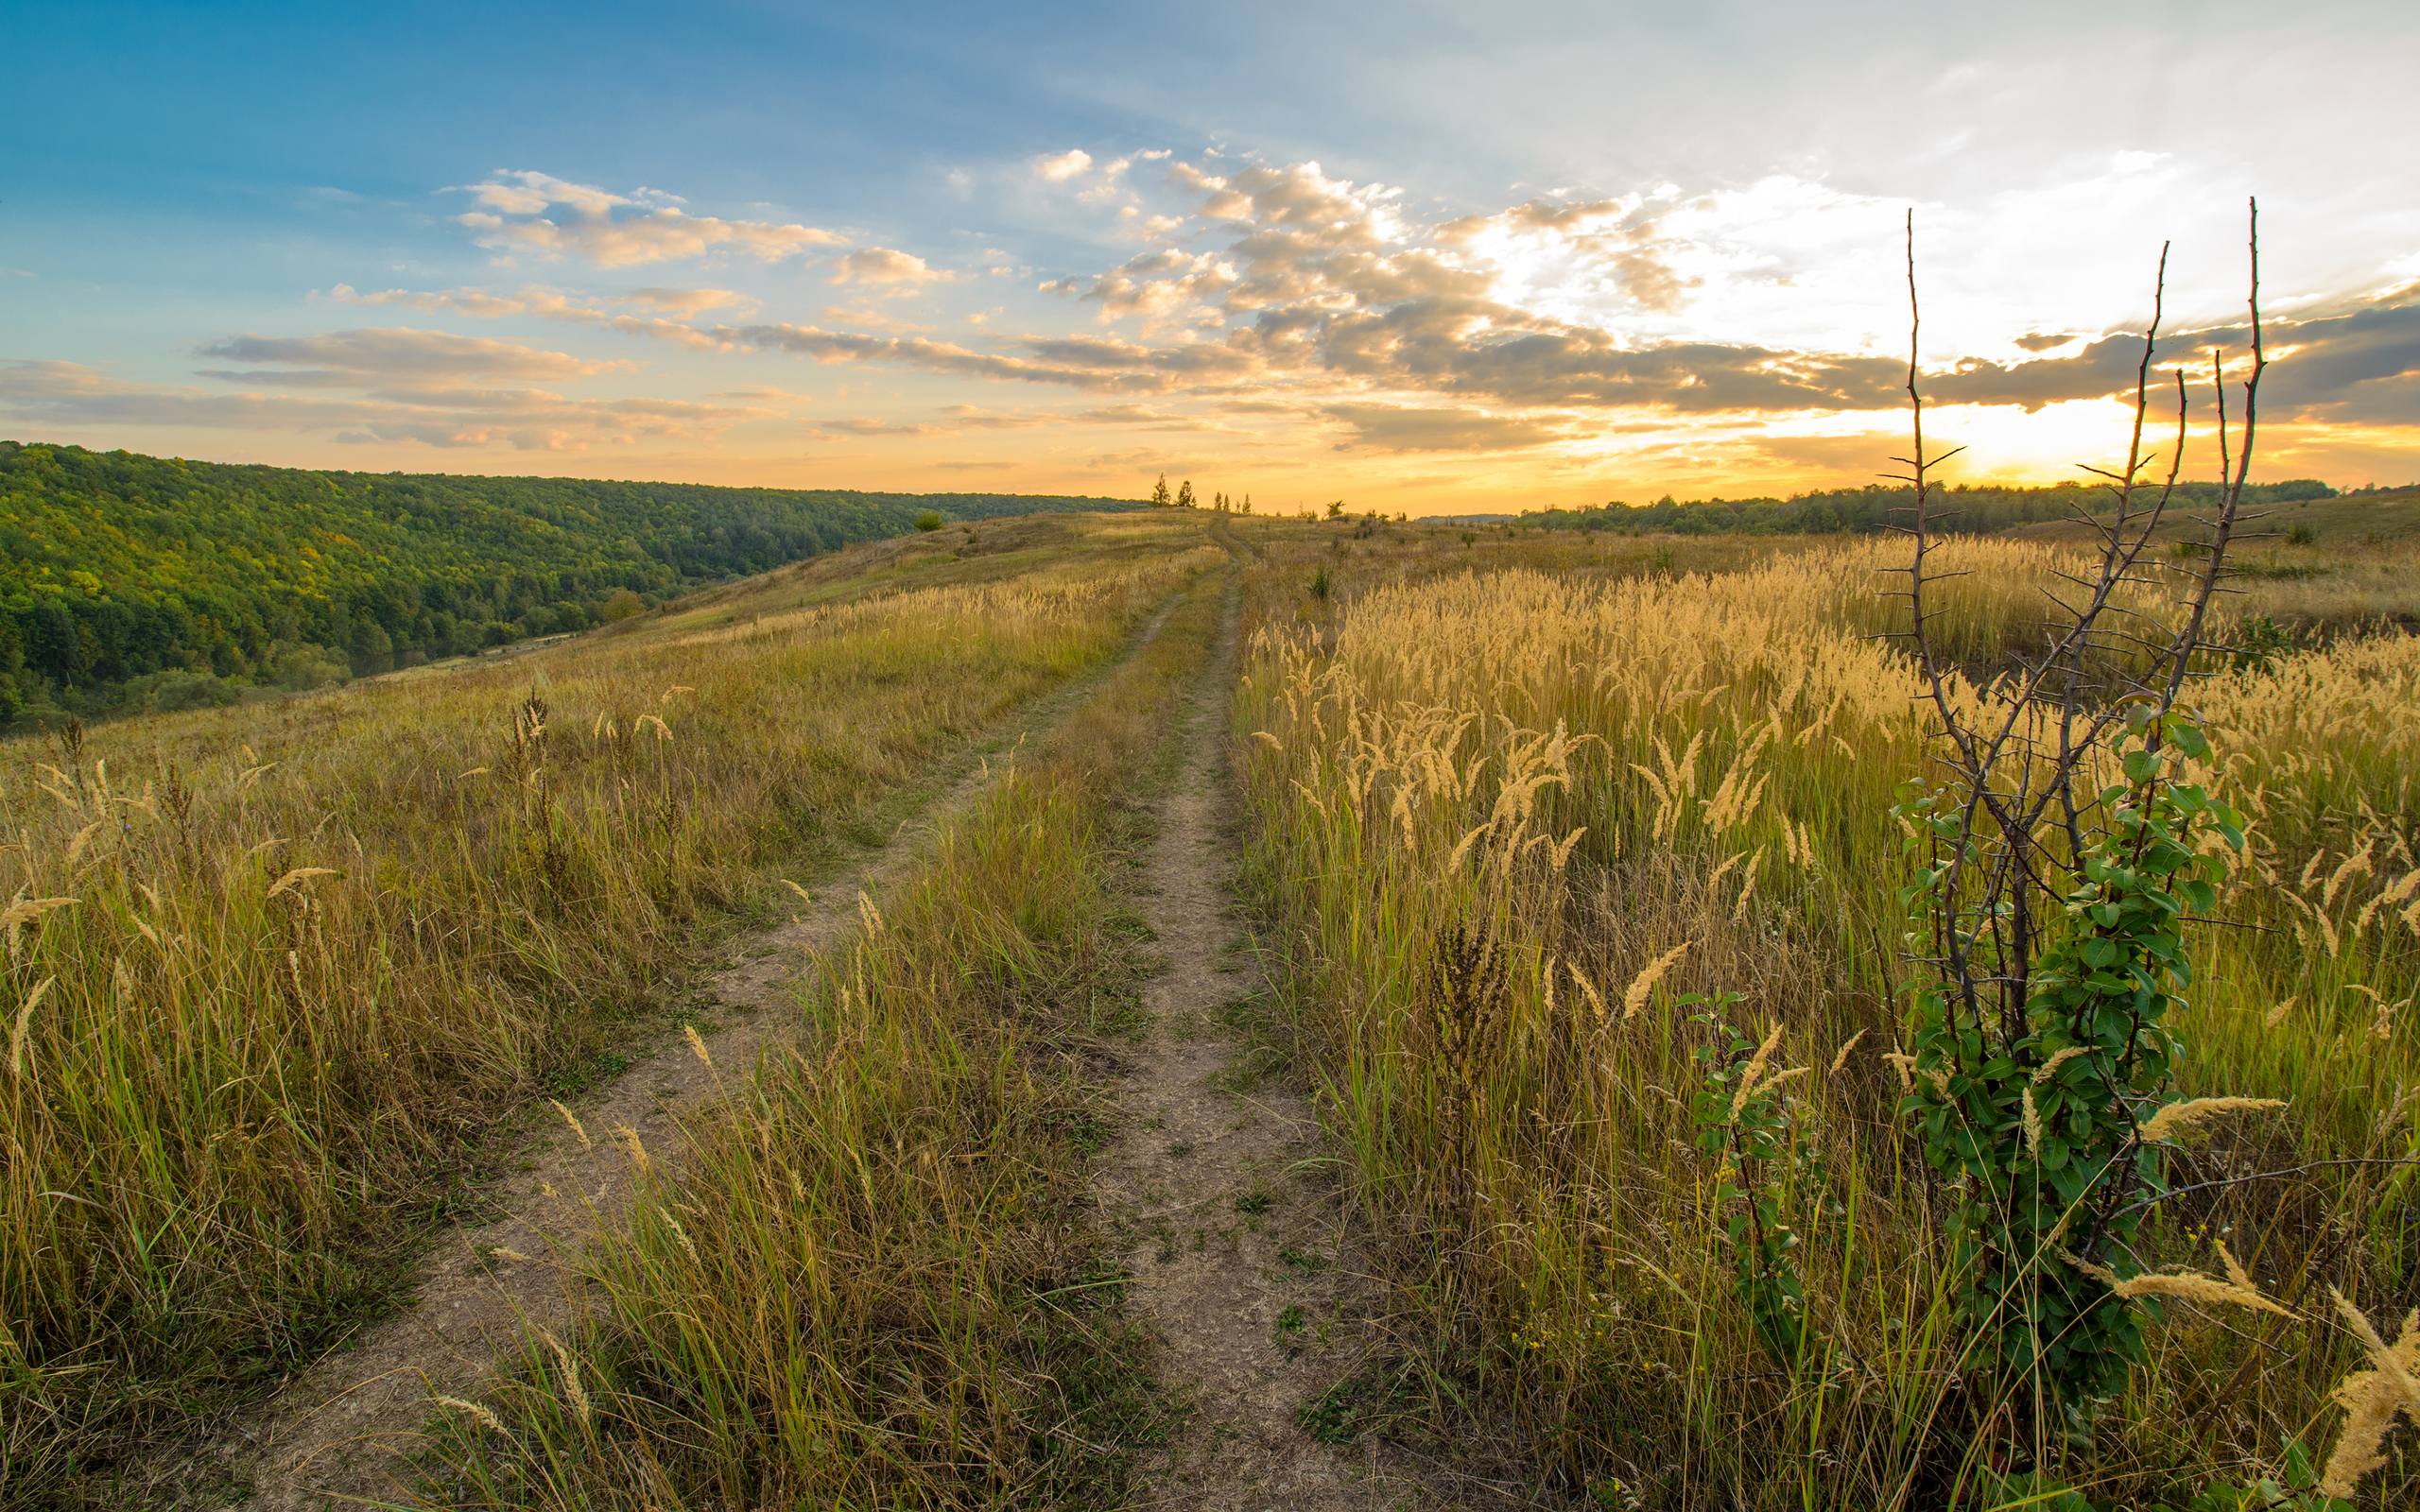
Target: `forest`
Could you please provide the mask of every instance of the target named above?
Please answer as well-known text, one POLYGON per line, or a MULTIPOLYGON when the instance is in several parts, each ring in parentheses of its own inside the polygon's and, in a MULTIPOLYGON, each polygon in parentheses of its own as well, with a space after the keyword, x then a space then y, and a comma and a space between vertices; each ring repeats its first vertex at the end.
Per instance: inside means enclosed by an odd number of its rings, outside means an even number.
POLYGON ((0 731, 44 728, 67 718, 217 706, 264 691, 304 689, 628 617, 687 589, 915 528, 921 515, 970 520, 1035 512, 1130 507, 1132 500, 988 493, 918 494, 539 478, 347 472, 213 463, 0 440, 0 731))
MULTIPOLYGON (((1905 487, 1876 485, 1808 491, 1785 498, 1760 497, 1679 501, 1668 495, 1645 506, 1613 501, 1601 507, 1535 511, 1521 516, 1520 524, 1538 528, 1646 534, 1863 534, 1879 532, 1905 521, 1911 495, 1905 487)), ((2036 522, 2071 520, 2101 500, 2105 492, 2096 484, 2068 483, 2046 487, 1971 485, 1938 491, 1944 502, 1935 527, 1955 533, 1988 533, 2036 522)), ((2248 486, 2244 502, 2255 506, 2335 497, 2335 489, 2313 479, 2248 486)), ((2179 483, 2175 494, 2187 510, 2206 507, 2216 495, 2217 484, 2179 483)))

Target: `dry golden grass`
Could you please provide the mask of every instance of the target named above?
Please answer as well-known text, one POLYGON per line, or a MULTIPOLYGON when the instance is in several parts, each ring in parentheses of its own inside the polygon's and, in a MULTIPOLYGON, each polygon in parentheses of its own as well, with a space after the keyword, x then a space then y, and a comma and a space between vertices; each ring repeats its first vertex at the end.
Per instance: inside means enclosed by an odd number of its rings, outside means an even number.
POLYGON ((371 683, 278 705, 110 726, 70 750, 25 741, 0 746, 0 1015, 9 1038, 0 1105, 0 1500, 42 1499, 67 1475, 273 1379, 396 1282, 396 1261, 454 1205, 465 1157, 499 1115, 590 1072, 594 1057, 669 1008, 669 988, 707 938, 765 903, 776 873, 808 877, 908 795, 933 784, 954 750, 1025 699, 1105 662, 1150 609, 1223 557, 1192 521, 985 524, 1033 548, 967 557, 957 540, 879 546, 714 596, 724 628, 701 627, 690 610, 524 657, 371 683), (833 603, 802 613, 801 581, 833 603))
POLYGON ((650 1179, 631 1221, 607 1232, 590 1260, 606 1309, 570 1338, 529 1337, 513 1379, 485 1403, 442 1402, 424 1505, 462 1508, 1117 1505, 1125 1457, 1160 1418, 1140 1379, 1144 1347, 1114 1309, 1118 1284, 1086 1228, 1080 1152, 1092 1071, 1080 1053, 1134 1013, 1133 962, 1111 918, 1125 852, 1118 805, 1153 766, 1215 638, 1220 594, 1216 581, 1198 586, 1150 647, 1009 772, 893 900, 866 907, 861 936, 820 965, 806 988, 807 1043, 792 1056, 733 1070, 730 1095, 694 1130, 695 1157, 680 1180, 650 1179))
MULTIPOLYGON (((1864 544, 1795 553, 1708 576, 1591 576, 1522 570, 1392 584, 1381 571, 1339 586, 1333 610, 1270 594, 1238 702, 1254 811, 1253 875, 1297 971, 1293 992, 1329 1110, 1386 1251, 1438 1402, 1476 1396, 1512 1415, 1535 1454, 1619 1504, 1930 1506, 1978 1497, 1987 1466, 1948 1425, 1990 1416, 1965 1396, 1934 1206, 1893 1111, 1905 1072, 1893 984, 1904 870, 1891 808, 1900 782, 1926 770, 1927 719, 1874 576, 1890 548, 1864 544), (1772 1372, 1731 1293, 1715 1166, 1692 1148, 1693 1026, 1676 993, 1741 991, 1742 1012, 1809 1107, 1843 1210, 1807 1231, 1806 1280, 1830 1352, 1798 1382, 1772 1372), (1613 1012, 1597 984, 1633 984, 1613 1012)), ((2320 1452, 2337 1428, 2325 1404, 2349 1356, 2343 1340, 2307 1321, 2323 1281, 2398 1311, 2415 1301, 2409 1090, 2420 1086, 2420 1047, 2405 1017, 2419 980, 2420 639, 2357 640, 2211 679, 2191 691, 2218 750, 2209 781, 2251 816, 2251 850, 2212 926, 2193 933, 2195 992, 2182 1024, 2188 1091, 2284 1101, 2285 1111, 2203 1124, 2177 1181, 2343 1160, 2179 1200, 2147 1260, 2203 1270, 2222 1230, 2267 1294, 2303 1317, 2172 1308, 2133 1393, 2065 1471, 2132 1505, 2276 1462, 2289 1436, 2320 1452)), ((2057 548, 1978 540, 1945 550, 1943 633, 1979 677, 2031 632, 2057 548)), ((2399 1496, 2414 1484, 2400 1461, 2384 1478, 2399 1496)))

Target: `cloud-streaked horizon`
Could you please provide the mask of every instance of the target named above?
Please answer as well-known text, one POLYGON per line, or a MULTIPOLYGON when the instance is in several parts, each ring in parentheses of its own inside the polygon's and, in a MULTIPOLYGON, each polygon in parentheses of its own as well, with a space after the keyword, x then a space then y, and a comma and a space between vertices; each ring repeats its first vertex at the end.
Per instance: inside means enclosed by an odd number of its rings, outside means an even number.
MULTIPOLYGON (((802 486, 963 487, 974 471, 1003 490, 1139 493, 1161 470, 1279 505, 1340 496, 1383 508, 1469 509, 1682 492, 1758 492, 1871 477, 1900 442, 1907 355, 1900 217, 1914 209, 1926 304, 1925 384, 1939 435, 1969 443, 1968 475, 2049 481, 2122 445, 2120 395, 2133 388, 2163 221, 2175 231, 2159 366, 2187 370, 2205 427, 2210 352, 2244 352, 2240 172, 2164 129, 2033 155, 1961 145, 1961 100, 1997 87, 1990 65, 1966 62, 1928 95, 1937 150, 1997 165, 1962 188, 1925 167, 1823 161, 1779 124, 1766 150, 1735 149, 1751 173, 1474 187, 1466 171, 1376 173, 1226 130, 1100 129, 1011 150, 926 149, 922 171, 882 195, 817 195, 809 164, 793 198, 717 196, 658 153, 614 175, 547 157, 455 163, 413 184, 326 185, 283 209, 279 279, 225 276, 233 296, 157 301, 151 329, 79 340, 74 307, 107 305, 110 284, 40 257, 10 291, 56 291, 60 313, 0 345, 0 435, 353 468, 537 469, 802 486)), ((2420 478, 2420 217, 2365 180, 2340 192, 2372 206, 2329 242, 2287 216, 2315 198, 2304 182, 2264 199, 2267 475, 2317 474, 2346 483, 2420 478)), ((1680 158, 1697 152, 1685 122, 1660 127, 1680 158)), ((130 278, 154 266, 136 248, 112 249, 130 278)))

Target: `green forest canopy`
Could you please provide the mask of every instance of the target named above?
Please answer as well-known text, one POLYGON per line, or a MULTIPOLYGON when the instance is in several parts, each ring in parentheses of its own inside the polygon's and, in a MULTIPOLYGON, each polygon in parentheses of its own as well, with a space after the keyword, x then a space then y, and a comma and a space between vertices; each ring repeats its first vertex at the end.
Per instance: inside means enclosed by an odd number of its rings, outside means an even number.
MULTIPOLYGON (((1806 492, 1786 498, 1763 497, 1680 502, 1668 496, 1643 506, 1615 501, 1600 507, 1524 513, 1517 523, 1533 528, 1696 534, 1738 532, 1782 534, 1870 533, 1907 524, 1912 491, 1904 486, 1870 485, 1806 492)), ((2097 484, 2069 483, 2045 487, 1963 485, 1940 489, 1935 492, 1937 527, 1952 532, 1990 532, 2036 522, 2071 519, 2080 512, 2098 513, 2107 506, 2107 490, 2097 484)), ((2335 497, 2336 490, 2314 479, 2249 486, 2246 503, 2266 504, 2335 497)), ((2214 483, 2180 483, 2175 502, 2189 510, 2209 505, 2217 494, 2214 483)))
POLYGON ((1137 500, 989 493, 906 494, 543 478, 359 473, 212 463, 0 440, 0 729, 36 727, 62 717, 232 701, 251 688, 303 688, 548 633, 583 629, 706 582, 752 574, 858 541, 908 532, 926 510, 962 521, 1029 512, 1130 508, 1137 500))

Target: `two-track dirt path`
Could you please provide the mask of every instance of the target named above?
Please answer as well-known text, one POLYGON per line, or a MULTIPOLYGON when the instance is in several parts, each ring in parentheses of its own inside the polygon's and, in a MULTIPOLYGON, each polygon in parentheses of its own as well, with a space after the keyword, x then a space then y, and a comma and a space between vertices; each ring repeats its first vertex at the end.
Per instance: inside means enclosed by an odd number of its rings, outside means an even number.
POLYGON ((1227 704, 1238 657, 1236 602, 1231 592, 1219 644, 1181 729, 1182 765, 1161 808, 1137 909, 1154 929, 1166 970, 1148 986, 1145 1033, 1116 1087, 1119 1134, 1096 1166, 1096 1187, 1130 1275, 1129 1298, 1161 1341, 1160 1377, 1192 1410, 1149 1474, 1138 1506, 1317 1512, 1435 1505, 1394 1459, 1374 1447, 1322 1443, 1300 1420, 1305 1408, 1353 1369, 1365 1333, 1344 1228, 1313 1111, 1304 1094, 1260 1069, 1226 1010, 1260 988, 1227 887, 1235 855, 1233 775, 1227 759, 1227 704))
MULTIPOLYGON (((161 1497, 219 1505, 248 1490, 255 1512, 288 1512, 389 1503, 402 1493, 433 1395, 475 1397, 525 1326, 559 1329, 587 1304, 586 1286, 573 1269, 585 1239, 625 1209, 634 1184, 626 1142, 634 1137, 657 1161, 678 1170, 685 1158, 679 1126, 714 1094, 714 1074, 676 1035, 631 1063, 606 1090, 573 1106, 579 1130, 550 1111, 499 1161, 512 1171, 485 1194, 486 1219, 452 1229, 432 1246, 411 1300, 287 1383, 273 1399, 159 1475, 161 1497)), ((824 881, 792 920, 737 942, 706 988, 711 1053, 721 1069, 745 1068, 797 1031, 797 1014, 781 1012, 811 953, 834 947, 858 925, 860 894, 879 897, 929 853, 941 830, 970 808, 1001 769, 997 756, 986 755, 903 822, 881 849, 824 881)), ((1183 594, 1173 594, 1131 639, 1121 661, 1027 703, 977 746, 1002 754, 1060 721, 1113 670, 1158 636, 1183 594)))

